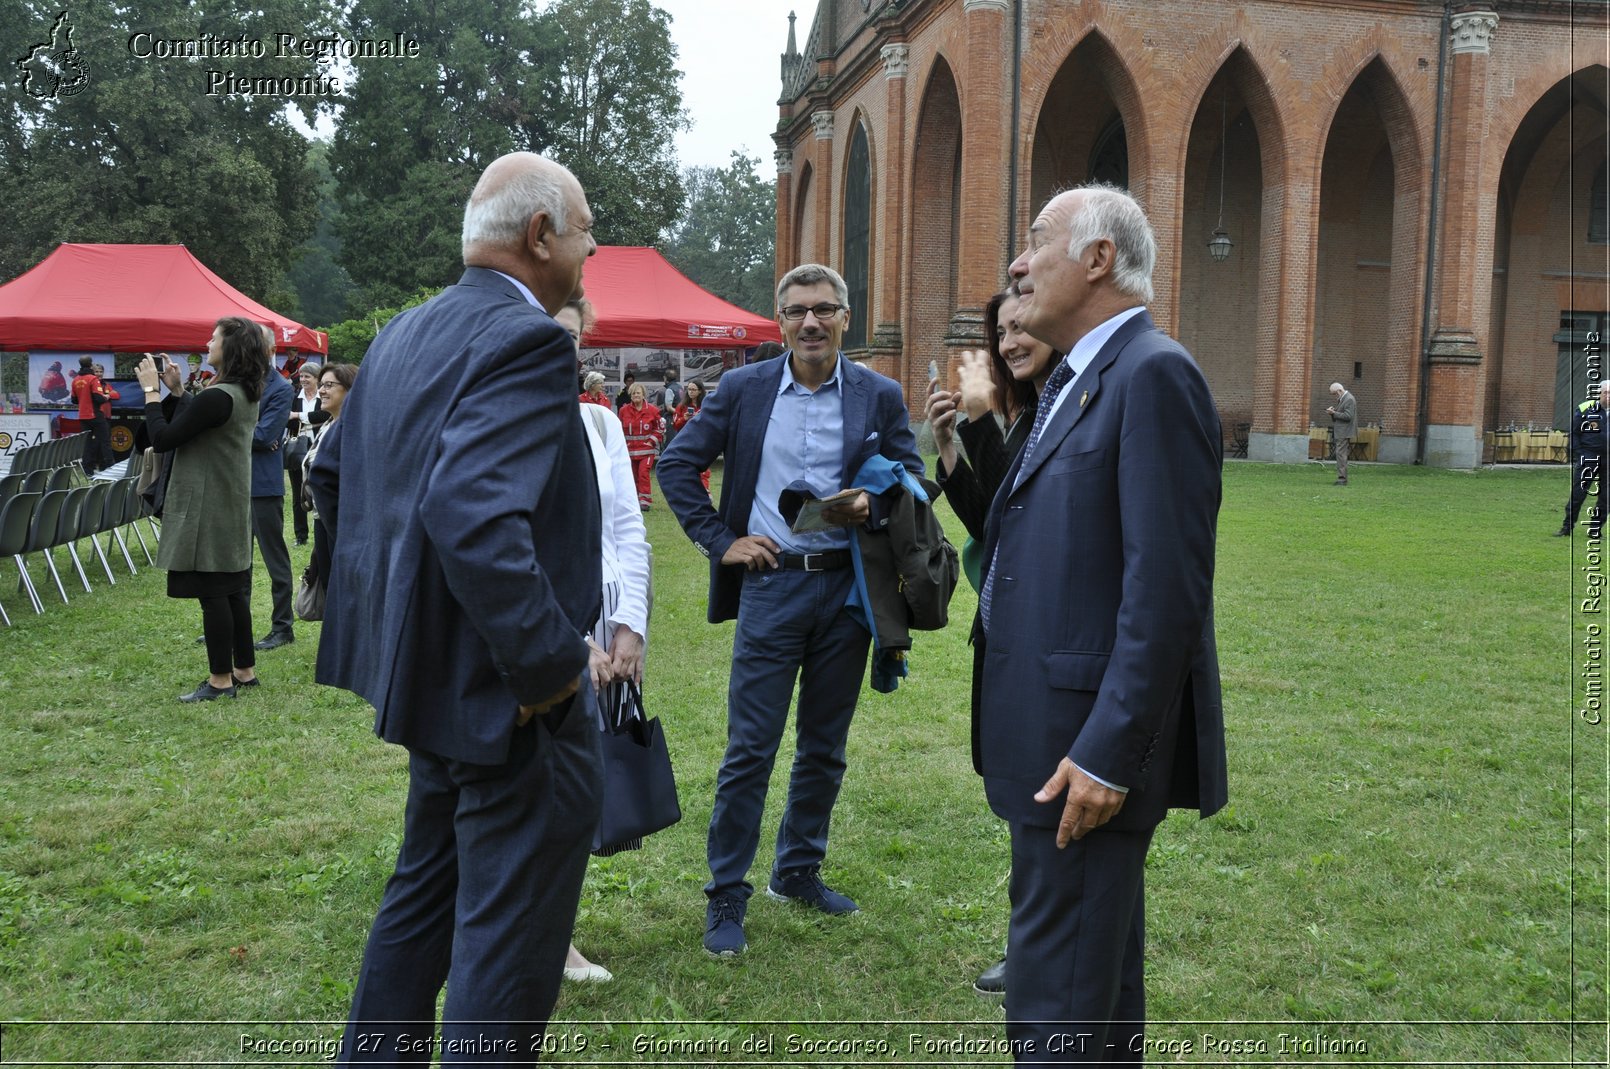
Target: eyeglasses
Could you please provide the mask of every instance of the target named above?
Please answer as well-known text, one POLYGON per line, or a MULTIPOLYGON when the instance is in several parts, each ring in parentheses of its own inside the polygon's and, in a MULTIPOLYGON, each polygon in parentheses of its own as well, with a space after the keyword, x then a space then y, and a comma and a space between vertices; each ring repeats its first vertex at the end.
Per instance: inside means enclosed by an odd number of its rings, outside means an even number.
POLYGON ((825 320, 833 318, 840 312, 845 310, 846 306, 834 303, 823 303, 812 307, 793 305, 780 309, 780 315, 785 319, 791 321, 799 321, 804 319, 807 313, 812 314, 817 320, 825 320))
POLYGON ((318 391, 323 391, 327 389, 342 388, 340 383, 335 381, 327 381, 319 383, 318 391))

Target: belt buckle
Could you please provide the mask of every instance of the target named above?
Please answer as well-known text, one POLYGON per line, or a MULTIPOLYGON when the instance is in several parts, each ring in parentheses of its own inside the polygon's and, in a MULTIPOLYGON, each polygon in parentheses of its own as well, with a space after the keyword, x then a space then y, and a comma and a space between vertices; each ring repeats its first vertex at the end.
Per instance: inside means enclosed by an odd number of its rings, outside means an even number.
POLYGON ((803 570, 810 572, 826 571, 825 565, 817 564, 813 564, 813 559, 819 561, 826 555, 822 553, 807 553, 803 555, 803 570))

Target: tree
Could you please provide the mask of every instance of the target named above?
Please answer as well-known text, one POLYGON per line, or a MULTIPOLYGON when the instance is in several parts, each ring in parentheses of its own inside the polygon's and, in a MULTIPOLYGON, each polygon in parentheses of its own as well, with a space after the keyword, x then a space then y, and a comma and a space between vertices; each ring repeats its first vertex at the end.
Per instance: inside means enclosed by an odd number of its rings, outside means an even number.
MULTIPOLYGON (((0 54, 28 58, 24 90, 0 96, 0 202, 6 205, 7 226, 0 230, 0 277, 12 277, 36 263, 61 242, 181 243, 233 285, 260 301, 271 297, 295 250, 312 231, 316 210, 304 139, 288 122, 284 97, 207 92, 207 70, 228 70, 241 77, 314 78, 320 73, 317 60, 274 56, 274 34, 289 25, 315 35, 332 26, 331 0, 260 0, 248 10, 200 12, 185 0, 149 0, 134 8, 107 0, 76 2, 64 16, 57 4, 27 0, 0 22, 0 54), (265 43, 265 57, 142 58, 135 36, 151 41, 246 41, 265 43)), ((311 116, 317 98, 304 97, 297 102, 311 116)))
POLYGON ((394 305, 410 293, 451 283, 459 275, 461 209, 481 170, 499 155, 519 149, 541 152, 572 168, 588 194, 600 242, 651 244, 682 208, 682 192, 674 155, 673 134, 685 126, 668 16, 643 0, 561 0, 539 15, 517 0, 355 0, 347 23, 351 36, 402 33, 421 43, 418 59, 364 64, 346 101, 330 157, 338 184, 340 260, 362 292, 358 306, 394 305))
POLYGON ((347 32, 354 37, 402 35, 420 44, 418 57, 363 63, 347 96, 330 155, 341 210, 334 229, 341 242, 339 261, 360 289, 359 307, 395 305, 410 293, 455 282, 461 268, 459 235, 462 207, 482 168, 509 150, 540 148, 545 129, 540 106, 548 61, 539 51, 538 21, 520 0, 440 0, 426 5, 410 0, 355 0, 348 15, 347 32))
POLYGON ((726 300, 769 318, 774 312, 775 183, 761 180, 758 171, 760 160, 735 151, 727 168, 700 167, 687 169, 684 179, 689 199, 687 211, 671 232, 664 248, 666 257, 694 281, 726 300))
POLYGON ((572 170, 582 182, 597 222, 595 234, 603 244, 652 245, 679 214, 685 198, 674 149, 674 133, 689 126, 678 85, 677 51, 670 38, 670 15, 645 0, 559 0, 542 18, 543 37, 556 51, 554 71, 543 100, 550 127, 548 141, 553 156, 572 170))
POLYGON ((309 144, 309 160, 318 178, 318 220, 313 236, 301 249, 290 270, 287 281, 295 288, 301 315, 309 325, 324 325, 344 320, 354 286, 350 277, 337 261, 341 243, 335 234, 335 224, 340 212, 336 199, 336 183, 328 165, 329 141, 315 140, 309 144))

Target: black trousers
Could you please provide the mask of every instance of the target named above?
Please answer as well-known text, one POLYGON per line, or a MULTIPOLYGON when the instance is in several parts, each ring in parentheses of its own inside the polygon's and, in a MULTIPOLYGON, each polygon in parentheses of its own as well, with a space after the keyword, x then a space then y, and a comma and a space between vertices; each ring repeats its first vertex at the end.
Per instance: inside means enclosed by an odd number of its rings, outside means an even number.
MULTIPOLYGON (((1602 458, 1593 456, 1579 457, 1573 468, 1573 479, 1570 499, 1566 511, 1564 527, 1569 528, 1576 524, 1590 487, 1601 476, 1602 458)), ((1595 530, 1600 528, 1603 518, 1604 488, 1602 483, 1590 517, 1590 527, 1595 530)))
POLYGON ((233 594, 200 598, 203 620, 203 630, 210 672, 214 675, 231 675, 233 668, 254 668, 255 662, 249 592, 242 591, 233 594))
POLYGON ((447 984, 441 1031, 444 1063, 477 1062, 506 1066, 534 1066, 547 1019, 556 1001, 592 840, 601 809, 602 771, 593 689, 584 678, 579 692, 559 709, 515 729, 507 762, 496 766, 474 765, 418 750, 410 751, 408 796, 401 849, 366 947, 338 1064, 432 1064, 431 1044, 419 1040, 434 1035, 437 995, 447 984))
POLYGON ((82 421, 82 427, 89 433, 85 440, 82 464, 85 474, 92 474, 100 470, 111 467, 115 461, 114 454, 111 447, 109 421, 103 417, 82 421))
POLYGON ((270 579, 272 604, 271 631, 290 632, 293 626, 292 585, 292 572, 290 554, 284 538, 283 497, 252 497, 252 518, 253 534, 270 579))
POLYGON ((298 544, 306 543, 309 536, 308 511, 302 499, 303 475, 300 465, 294 465, 288 469, 293 518, 293 527, 298 544))

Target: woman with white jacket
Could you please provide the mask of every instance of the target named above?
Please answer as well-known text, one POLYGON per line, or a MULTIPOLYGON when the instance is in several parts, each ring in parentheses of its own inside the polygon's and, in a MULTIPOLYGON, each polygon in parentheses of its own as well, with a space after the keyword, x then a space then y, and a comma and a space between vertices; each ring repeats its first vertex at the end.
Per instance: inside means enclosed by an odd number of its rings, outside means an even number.
MULTIPOLYGON (((603 728, 605 711, 626 700, 626 680, 641 684, 651 598, 651 554, 622 426, 610 410, 585 403, 579 407, 595 466, 602 521, 602 606, 592 639, 609 655, 609 677, 593 679, 599 702, 599 724, 603 728)), ((608 970, 589 961, 571 944, 563 974, 571 981, 606 982, 613 978, 608 970)), ((555 317, 578 344, 591 310, 583 298, 565 304, 555 317)), ((626 843, 603 843, 595 853, 608 854, 641 847, 641 839, 626 843)))

